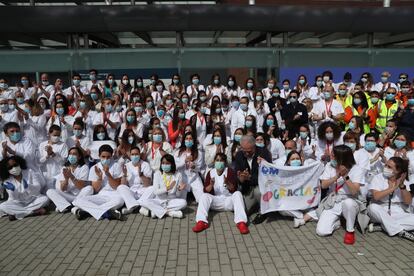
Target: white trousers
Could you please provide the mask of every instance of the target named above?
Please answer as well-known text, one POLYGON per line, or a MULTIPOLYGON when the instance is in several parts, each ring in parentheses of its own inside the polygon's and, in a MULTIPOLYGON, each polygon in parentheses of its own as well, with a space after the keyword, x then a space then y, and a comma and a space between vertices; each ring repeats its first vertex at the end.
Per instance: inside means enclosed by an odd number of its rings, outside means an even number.
POLYGON ((335 229, 335 225, 337 225, 341 215, 345 218, 346 222, 346 231, 353 232, 356 219, 359 209, 358 205, 354 199, 348 198, 335 204, 332 209, 324 210, 320 215, 316 230, 317 235, 324 236, 331 235, 335 229))
POLYGON ((44 195, 37 195, 32 201, 28 202, 24 202, 16 200, 7 200, 7 201, 0 204, 0 214, 1 216, 6 215, 12 215, 16 217, 17 219, 21 219, 33 213, 33 211, 46 206, 48 205, 49 201, 48 197, 44 195))
POLYGON ((162 218, 167 212, 172 211, 179 211, 183 209, 187 206, 187 202, 186 200, 181 198, 161 199, 157 198, 152 198, 154 199, 149 199, 140 201, 142 207, 144 207, 148 209, 153 213, 159 218, 162 218))
POLYGON ((85 186, 85 187, 81 189, 77 195, 76 195, 71 192, 63 191, 57 187, 57 189, 51 189, 47 190, 46 194, 49 198, 55 205, 57 209, 61 212, 63 211, 70 206, 73 201, 78 197, 88 196, 89 195, 93 195, 93 187, 91 186, 85 186))
POLYGON ((194 196, 196 200, 196 202, 199 202, 200 198, 204 193, 204 187, 200 178, 201 177, 197 177, 190 183, 189 183, 194 196))
POLYGON ((403 208, 398 204, 391 204, 391 216, 388 212, 388 204, 383 204, 383 205, 372 203, 368 206, 368 214, 370 217, 372 222, 381 224, 383 229, 389 234, 387 235, 393 236, 404 230, 409 231, 414 231, 414 214, 405 212, 403 208))
POLYGON ((102 215, 109 210, 113 210, 121 208, 124 204, 122 197, 115 191, 102 191, 97 194, 82 197, 78 197, 73 201, 73 205, 81 209, 82 210, 87 212, 91 215, 97 220, 101 219, 102 215))
POLYGON ((146 200, 154 197, 153 192, 153 186, 143 187, 138 190, 134 192, 131 190, 129 186, 125 185, 119 185, 117 189, 118 194, 121 196, 125 203, 126 207, 130 210, 135 207, 141 205, 139 201, 140 200, 146 200))
POLYGON ((196 221, 203 221, 208 223, 208 213, 210 209, 218 211, 234 211, 234 221, 236 224, 240 222, 247 222, 247 217, 246 213, 242 194, 238 190, 232 194, 228 196, 221 195, 217 196, 207 193, 203 193, 200 198, 196 216, 196 221))
POLYGON ((314 221, 318 220, 318 218, 315 209, 311 208, 313 209, 301 210, 291 210, 279 211, 280 214, 284 216, 292 217, 298 219, 303 219, 305 214, 309 215, 314 221))

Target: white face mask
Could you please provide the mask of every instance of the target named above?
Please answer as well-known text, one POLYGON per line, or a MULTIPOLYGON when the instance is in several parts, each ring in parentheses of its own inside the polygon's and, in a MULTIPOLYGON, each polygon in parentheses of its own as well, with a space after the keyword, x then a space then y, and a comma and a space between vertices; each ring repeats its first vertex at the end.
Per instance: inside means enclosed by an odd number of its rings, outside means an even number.
POLYGON ((21 168, 20 166, 17 166, 13 167, 13 168, 9 170, 9 174, 15 176, 19 176, 21 173, 21 168))
POLYGON ((60 140, 60 136, 51 136, 50 139, 52 143, 58 143, 60 140))
POLYGON ((125 85, 129 84, 129 80, 122 80, 122 83, 125 85))
POLYGON ((388 168, 384 168, 383 172, 383 176, 388 179, 389 178, 393 176, 394 174, 392 169, 388 168))

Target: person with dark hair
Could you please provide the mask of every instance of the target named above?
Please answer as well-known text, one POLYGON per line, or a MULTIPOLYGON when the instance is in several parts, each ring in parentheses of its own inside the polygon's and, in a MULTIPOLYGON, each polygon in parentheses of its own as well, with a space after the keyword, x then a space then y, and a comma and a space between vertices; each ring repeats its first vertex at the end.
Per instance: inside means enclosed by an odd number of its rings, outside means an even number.
POLYGON ((286 105, 281 112, 282 118, 285 122, 286 128, 287 129, 289 138, 292 139, 298 134, 300 125, 308 123, 308 114, 306 106, 298 102, 299 94, 297 90, 292 90, 289 94, 288 99, 290 104, 286 105))
POLYGON ((185 118, 185 110, 180 106, 176 106, 178 107, 175 107, 172 119, 168 124, 168 137, 171 145, 174 149, 177 141, 177 140, 180 141, 184 133, 184 129, 186 124, 188 123, 185 118))
POLYGON ((174 98, 177 97, 179 97, 185 90, 184 84, 182 83, 180 75, 178 73, 174 73, 171 79, 171 83, 168 87, 169 92, 171 93, 174 98))
POLYGON ((204 85, 200 84, 200 75, 196 73, 197 74, 192 74, 190 77, 190 84, 186 89, 186 93, 189 97, 190 99, 194 99, 199 97, 199 92, 201 91, 205 91, 205 89, 204 85))
POLYGON ((320 125, 317 131, 318 141, 316 147, 316 155, 317 159, 322 161, 326 163, 330 161, 330 157, 334 146, 342 144, 341 134, 341 130, 339 126, 335 123, 331 121, 326 121, 320 125))
POLYGON ((101 82, 98 81, 98 71, 95 69, 90 69, 89 72, 89 77, 90 81, 86 84, 87 91, 90 93, 92 88, 95 87, 101 91, 103 90, 103 86, 101 82))
POLYGON ((409 232, 414 230, 414 214, 411 212, 407 212, 407 206, 412 203, 413 196, 410 192, 410 186, 413 182, 409 180, 408 161, 398 157, 393 157, 388 160, 382 173, 375 176, 369 186, 373 196, 373 200, 368 207, 368 213, 372 222, 368 227, 368 231, 372 232, 380 230, 384 230, 390 236, 398 235, 400 237, 414 242, 414 234, 409 232), (375 227, 374 223, 380 224, 380 226, 375 227))
POLYGON ((167 154, 161 158, 161 165, 159 170, 154 173, 153 186, 155 198, 141 201, 142 206, 150 210, 153 218, 157 217, 160 219, 166 215, 175 218, 183 218, 182 210, 187 206, 187 201, 183 197, 183 193, 186 193, 186 189, 187 183, 184 183, 181 173, 177 171, 175 161, 173 155, 167 154))
POLYGON ((160 127, 154 127, 152 130, 152 140, 147 143, 144 147, 142 151, 142 155, 143 159, 150 163, 151 168, 154 172, 160 169, 160 165, 161 159, 164 155, 168 154, 172 154, 173 150, 172 146, 166 140, 165 135, 163 131, 160 127))
POLYGON ((356 164, 352 151, 348 146, 342 145, 334 146, 331 156, 330 163, 326 165, 325 169, 320 177, 322 189, 329 189, 328 195, 320 204, 318 210, 319 220, 317 224, 316 233, 320 236, 324 236, 331 235, 334 231, 340 227, 340 217, 343 216, 346 221, 346 231, 344 239, 345 244, 355 244, 354 228, 356 219, 361 207, 362 202, 358 198, 360 191, 360 186, 365 184, 365 171, 360 169, 356 164))
POLYGON ((77 98, 81 95, 89 94, 87 93, 89 92, 86 86, 81 85, 81 77, 79 73, 74 73, 72 76, 72 82, 71 86, 64 90, 63 89, 63 93, 68 100, 76 99, 77 98))
POLYGON ((400 157, 404 159, 409 161, 409 174, 414 174, 414 151, 412 150, 411 141, 409 135, 403 132, 399 132, 394 138, 391 145, 390 146, 385 148, 384 153, 385 158, 388 160, 392 157, 400 157))
POLYGON ((43 187, 47 190, 55 187, 56 178, 59 174, 67 158, 68 150, 66 143, 63 142, 61 138, 61 128, 56 125, 52 125, 49 129, 49 139, 41 143, 40 144, 38 150, 40 156, 39 161, 41 170, 46 181, 46 187, 43 187))
POLYGON ((112 98, 114 95, 119 93, 119 88, 117 82, 116 82, 114 74, 110 73, 106 76, 105 82, 104 80, 103 98, 112 98))
POLYGON ((82 220, 91 215, 97 220, 104 219, 112 219, 123 220, 123 214, 117 210, 125 204, 122 198, 117 192, 117 187, 121 184, 122 168, 117 162, 113 160, 113 155, 114 151, 110 145, 102 145, 99 149, 99 154, 100 162, 91 167, 89 173, 88 180, 92 182, 92 186, 95 194, 93 195, 78 197, 73 201, 72 213, 75 214, 78 220, 82 220))
POLYGON ((220 77, 220 75, 216 73, 217 74, 213 74, 211 78, 211 83, 207 86, 206 91, 207 97, 210 98, 215 97, 213 96, 218 96, 220 99, 220 101, 225 94, 225 87, 222 83, 220 77))
POLYGON ((66 141, 68 148, 77 147, 81 150, 84 157, 87 158, 90 156, 91 151, 90 149, 91 145, 91 141, 89 137, 87 135, 87 130, 83 121, 82 118, 76 118, 72 128, 73 132, 74 135, 68 138, 66 141))
POLYGON ((43 186, 42 179, 40 175, 27 167, 24 159, 18 156, 12 156, 4 158, 0 163, 0 178, 3 183, 3 186, 8 194, 8 200, 0 204, 0 216, 8 215, 10 220, 21 219, 30 215, 43 215, 47 213, 46 209, 43 208, 48 205, 49 201, 47 197, 40 194, 41 187, 43 186))
POLYGON ((48 189, 46 193, 49 198, 56 206, 56 212, 64 213, 68 212, 73 208, 72 203, 76 198, 93 194, 93 187, 87 184, 89 169, 85 163, 85 159, 83 155, 82 150, 76 147, 71 147, 68 152, 68 156, 63 167, 61 165, 61 172, 56 177, 56 184, 54 188, 48 189))
POLYGON ((65 141, 72 135, 72 126, 75 120, 73 116, 69 114, 69 109, 67 101, 64 97, 61 99, 57 100, 54 106, 51 116, 46 125, 46 129, 49 130, 52 125, 55 125, 60 127, 61 128, 62 136, 62 140, 65 141))
POLYGON ((361 74, 360 82, 362 83, 363 87, 363 92, 371 91, 374 87, 374 83, 372 74, 368 72, 363 72, 365 73, 361 74))
POLYGON ((280 97, 287 100, 288 99, 288 95, 289 95, 291 91, 290 84, 290 80, 288 79, 284 79, 282 83, 282 86, 280 92, 280 97))
POLYGON ((233 75, 229 75, 227 78, 225 94, 229 100, 230 99, 233 97, 239 97, 241 90, 240 86, 237 84, 236 77, 233 75))
POLYGON ((102 103, 101 112, 97 112, 93 118, 92 123, 94 126, 103 124, 105 127, 108 133, 109 137, 113 140, 115 140, 115 134, 118 128, 121 124, 121 119, 119 113, 115 111, 113 106, 114 102, 111 98, 106 98, 101 101, 103 102, 102 103))
POLYGON ((293 140, 296 142, 298 151, 304 156, 305 160, 308 159, 316 159, 316 143, 315 139, 312 139, 312 134, 311 136, 310 128, 308 124, 304 124, 299 127, 299 135, 293 140))
POLYGON ((393 140, 397 134, 397 126, 398 120, 396 119, 391 119, 387 121, 386 126, 383 132, 380 134, 378 143, 380 147, 385 148, 391 145, 393 140))
POLYGON ((209 171, 206 176, 206 180, 204 184, 204 192, 201 196, 199 202, 196 215, 196 225, 192 228, 193 232, 201 232, 209 227, 208 220, 208 213, 210 209, 218 211, 234 211, 234 221, 241 234, 248 234, 249 230, 247 224, 247 217, 241 192, 237 190, 237 179, 235 171, 227 167, 226 156, 224 153, 218 153, 214 159, 214 168, 209 171))
POLYGON ((133 130, 129 129, 125 129, 121 136, 118 140, 118 146, 116 152, 115 150, 115 155, 120 163, 121 164, 123 164, 129 161, 129 155, 130 151, 132 148, 137 146, 139 141, 138 138, 133 131, 133 130))
POLYGON ((212 168, 214 165, 214 157, 215 157, 217 153, 224 153, 226 152, 227 144, 227 138, 223 128, 219 127, 213 131, 212 136, 211 142, 210 144, 205 146, 205 157, 204 155, 205 164, 208 168, 212 168))
POLYGON ((349 124, 352 118, 356 116, 357 116, 361 117, 364 121, 364 125, 362 129, 361 128, 361 133, 367 133, 370 131, 369 118, 367 113, 369 105, 368 104, 367 99, 364 92, 358 91, 359 92, 355 92, 352 96, 352 104, 345 108, 344 123, 349 124))
POLYGON ((385 93, 385 95, 384 99, 378 106, 378 117, 376 121, 376 129, 381 133, 383 133, 387 124, 388 121, 394 117, 397 113, 400 104, 399 100, 396 99, 397 90, 394 88, 388 88, 385 93))
POLYGON ((396 116, 398 120, 398 127, 400 131, 403 131, 407 133, 412 141, 414 141, 414 127, 413 129, 414 121, 414 93, 409 93, 411 94, 406 95, 407 99, 407 104, 405 108, 403 109, 400 107, 399 111, 397 112, 396 116))

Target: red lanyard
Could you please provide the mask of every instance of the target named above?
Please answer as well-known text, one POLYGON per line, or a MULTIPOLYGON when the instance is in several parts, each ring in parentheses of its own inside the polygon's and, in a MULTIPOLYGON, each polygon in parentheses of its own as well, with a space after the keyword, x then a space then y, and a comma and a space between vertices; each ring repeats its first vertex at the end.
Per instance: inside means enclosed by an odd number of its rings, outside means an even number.
MULTIPOLYGON (((154 160, 155 156, 156 149, 154 149, 154 144, 153 142, 151 146, 152 160, 154 160)), ((156 148, 159 149, 159 148, 160 147, 156 148)))
MULTIPOLYGON (((329 153, 331 153, 329 143, 327 142, 326 146, 329 153)), ((334 145, 334 140, 332 143, 332 149, 334 145)))
POLYGON ((198 115, 197 115, 201 123, 202 126, 204 124, 204 120, 205 120, 203 115, 201 115, 201 117, 198 115))
POLYGON ((345 183, 341 185, 338 187, 338 183, 336 181, 335 183, 335 193, 337 194, 340 189, 345 185, 345 183))
POLYGON ((105 112, 103 112, 103 122, 106 129, 108 123, 107 122, 108 117, 107 117, 105 112))
POLYGON ((325 101, 325 104, 327 113, 330 113, 331 111, 331 107, 333 103, 333 100, 328 106, 325 101))

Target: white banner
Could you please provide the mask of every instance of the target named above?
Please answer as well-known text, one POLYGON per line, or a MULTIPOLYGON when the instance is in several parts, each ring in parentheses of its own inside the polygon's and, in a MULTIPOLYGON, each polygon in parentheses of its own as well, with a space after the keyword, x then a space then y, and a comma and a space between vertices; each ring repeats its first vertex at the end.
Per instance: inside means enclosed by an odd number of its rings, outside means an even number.
POLYGON ((261 214, 275 211, 290 210, 304 210, 318 205, 320 200, 319 177, 322 173, 325 167, 321 163, 316 161, 304 166, 299 167, 283 166, 276 166, 267 162, 262 161, 259 168, 259 186, 261 194, 261 214))

